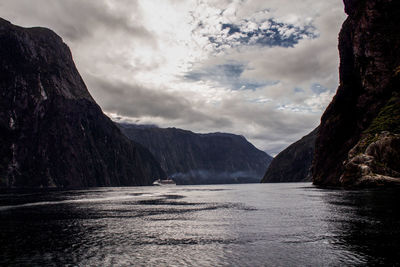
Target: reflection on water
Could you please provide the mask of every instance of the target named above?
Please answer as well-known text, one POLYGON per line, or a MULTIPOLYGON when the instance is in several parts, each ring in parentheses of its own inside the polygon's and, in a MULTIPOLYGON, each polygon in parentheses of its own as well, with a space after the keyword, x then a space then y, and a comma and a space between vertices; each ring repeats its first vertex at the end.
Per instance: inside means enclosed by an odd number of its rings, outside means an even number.
POLYGON ((105 188, 88 190, 0 194, 0 265, 27 265, 134 266, 292 266, 306 265, 310 266, 333 265, 394 265, 400 262, 397 251, 400 247, 400 215, 398 206, 400 195, 398 189, 389 189, 354 191, 326 190, 317 189, 306 183, 298 184, 267 184, 158 187, 105 188))
POLYGON ((338 234, 335 242, 336 246, 353 251, 355 255, 360 255, 368 265, 387 265, 391 266, 400 264, 400 210, 399 203, 400 197, 398 188, 390 189, 377 189, 357 191, 337 191, 323 196, 323 198, 328 204, 331 215, 326 219, 330 224, 330 231, 338 234))

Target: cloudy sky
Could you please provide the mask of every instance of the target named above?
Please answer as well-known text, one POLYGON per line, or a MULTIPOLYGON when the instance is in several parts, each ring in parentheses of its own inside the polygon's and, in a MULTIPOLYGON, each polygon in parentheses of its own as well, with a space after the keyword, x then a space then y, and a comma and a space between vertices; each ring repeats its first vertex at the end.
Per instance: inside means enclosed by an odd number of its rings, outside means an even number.
POLYGON ((305 0, 301 1, 285 0, 75 0, 1 0, 0 5, 0 16, 16 24, 28 27, 41 26, 50 28, 60 35, 71 48, 76 64, 91 93, 105 113, 115 120, 187 129, 197 132, 229 132, 243 135, 259 148, 274 155, 319 125, 320 116, 334 94, 338 84, 338 63, 337 36, 345 17, 342 0, 305 0))

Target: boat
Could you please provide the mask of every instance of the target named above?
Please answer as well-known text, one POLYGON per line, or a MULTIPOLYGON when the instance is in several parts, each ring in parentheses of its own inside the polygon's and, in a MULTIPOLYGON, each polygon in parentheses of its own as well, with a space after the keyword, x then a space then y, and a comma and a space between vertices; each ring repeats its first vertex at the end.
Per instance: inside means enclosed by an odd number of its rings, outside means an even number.
POLYGON ((159 179, 153 182, 153 185, 158 186, 172 185, 176 185, 175 181, 169 178, 165 179, 159 179))

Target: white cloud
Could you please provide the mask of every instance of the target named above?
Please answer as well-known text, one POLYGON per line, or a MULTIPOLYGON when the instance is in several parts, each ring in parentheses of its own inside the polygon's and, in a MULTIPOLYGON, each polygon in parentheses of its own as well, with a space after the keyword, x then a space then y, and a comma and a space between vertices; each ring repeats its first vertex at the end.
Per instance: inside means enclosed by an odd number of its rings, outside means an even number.
POLYGON ((49 27, 58 33, 71 48, 77 66, 95 99, 106 112, 137 122, 179 127, 199 132, 226 131, 244 135, 259 148, 275 154, 313 129, 319 122, 320 115, 332 96, 338 82, 338 64, 337 35, 344 16, 342 1, 239 0, 218 0, 140 0, 136 1, 122 0, 68 0, 64 1, 42 0, 3 0, 0 4, 0 16, 18 25, 49 27), (296 34, 300 34, 290 47, 279 47, 276 42, 271 46, 259 43, 259 39, 275 32, 280 32, 280 37, 290 40, 296 34), (311 90, 312 84, 318 84, 329 90, 318 92, 311 90), (241 31, 234 30, 230 33, 230 28, 222 29, 222 24, 236 25, 241 31), (198 79, 187 79, 196 71, 205 74, 198 79), (299 31, 309 28, 316 36, 310 36, 299 31), (227 66, 226 71, 217 66, 227 66), (248 33, 254 33, 247 41, 248 33), (235 65, 243 68, 235 69, 235 65))

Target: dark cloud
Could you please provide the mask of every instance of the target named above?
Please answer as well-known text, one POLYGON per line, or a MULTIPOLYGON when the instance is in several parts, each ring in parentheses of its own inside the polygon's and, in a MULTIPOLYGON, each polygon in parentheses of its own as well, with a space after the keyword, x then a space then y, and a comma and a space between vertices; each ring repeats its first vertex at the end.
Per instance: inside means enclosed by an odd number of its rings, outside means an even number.
MULTIPOLYGON (((10 0, 6 0, 2 2, 4 8, 12 11, 8 14, 14 21, 24 25, 24 24, 40 26, 46 26, 52 29, 68 41, 78 41, 85 38, 90 38, 96 31, 101 30, 106 31, 110 30, 127 34, 133 37, 147 39, 156 42, 151 34, 144 26, 135 24, 135 16, 139 16, 137 1, 115 1, 115 5, 124 5, 126 10, 117 10, 111 6, 106 1, 96 0, 88 0, 84 1, 76 0, 57 1, 39 0, 35 0, 34 4, 29 0, 22 0, 16 1, 10 0)), ((109 37, 105 34, 104 38, 109 37)))
POLYGON ((184 77, 189 80, 196 81, 212 81, 216 83, 220 86, 225 86, 233 90, 255 90, 261 87, 277 83, 273 81, 260 81, 244 79, 240 77, 244 71, 246 67, 244 64, 238 63, 232 63, 230 64, 226 64, 216 65, 209 67, 204 67, 197 70, 193 70, 185 74, 184 77))
POLYGON ((318 83, 313 83, 311 86, 311 91, 315 93, 315 94, 319 94, 329 91, 329 89, 325 87, 318 83))
POLYGON ((240 27, 236 26, 238 25, 232 24, 222 24, 221 29, 223 30, 227 29, 229 30, 227 34, 230 35, 234 34, 235 33, 239 33, 241 32, 240 27))
POLYGON ((199 110, 196 110, 188 100, 178 95, 161 90, 150 89, 143 86, 117 81, 106 80, 102 78, 93 76, 87 76, 87 82, 90 88, 96 88, 94 97, 105 111, 132 118, 151 117, 149 118, 160 119, 170 121, 177 121, 188 124, 202 124, 210 126, 228 127, 231 126, 231 121, 226 118, 205 113, 199 110))
POLYGON ((224 131, 243 135, 258 147, 275 154, 313 129, 318 123, 321 112, 330 99, 331 93, 337 86, 337 33, 344 18, 342 1, 238 0, 164 0, 160 1, 142 0, 2 0, 0 4, 0 16, 16 24, 27 27, 38 26, 47 27, 59 34, 70 47, 76 64, 91 93, 104 111, 120 121, 129 121, 137 123, 156 124, 163 128, 172 126, 200 132, 224 131))
POLYGON ((303 93, 306 91, 304 89, 297 87, 292 90, 296 93, 303 93))
MULTIPOLYGON (((298 26, 286 23, 278 22, 273 19, 268 19, 257 23, 247 20, 243 20, 237 24, 229 23, 220 23, 221 32, 225 32, 225 34, 213 35, 208 36, 209 41, 215 45, 218 48, 227 46, 256 45, 272 47, 276 46, 285 47, 292 47, 297 44, 301 40, 306 38, 309 39, 315 38, 319 35, 315 34, 316 28, 311 24, 303 26, 298 26)), ((200 29, 203 24, 199 24, 200 29)))

